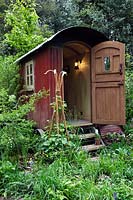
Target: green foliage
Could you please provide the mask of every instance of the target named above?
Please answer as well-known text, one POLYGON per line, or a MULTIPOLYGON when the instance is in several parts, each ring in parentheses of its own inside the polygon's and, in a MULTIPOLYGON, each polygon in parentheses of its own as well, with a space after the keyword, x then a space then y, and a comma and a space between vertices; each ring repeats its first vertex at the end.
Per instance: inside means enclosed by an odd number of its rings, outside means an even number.
POLYGON ((18 69, 19 71, 18 66, 17 67, 14 63, 14 57, 12 56, 4 57, 0 56, 0 89, 4 88, 4 89, 8 90, 8 93, 11 94, 16 94, 19 87, 19 80, 18 69))
POLYGON ((0 48, 0 53, 4 56, 0 56, 0 89, 3 88, 8 89, 10 94, 16 93, 19 86, 18 82, 19 78, 18 72, 18 68, 14 63, 17 57, 18 57, 27 52, 43 41, 48 37, 52 34, 51 33, 48 29, 48 26, 45 24, 42 28, 42 30, 40 29, 39 22, 38 23, 39 18, 37 14, 35 9, 36 5, 35 6, 35 1, 31 0, 24 0, 20 1, 20 0, 13 1, 11 0, 7 11, 6 9, 6 13, 5 11, 5 2, 2 3, 2 9, 6 14, 3 13, 2 18, 3 21, 3 16, 5 16, 5 34, 2 35, 3 41, 1 39, 0 48), (8 55, 13 55, 11 56, 6 56, 8 55))
POLYGON ((77 14, 78 14, 76 5, 74 4, 72 0, 63 0, 59 1, 55 0, 48 1, 50 0, 37 0, 37 12, 40 17, 40 20, 42 24, 48 24, 53 31, 53 32, 57 33, 56 32, 64 28, 80 24, 79 19, 77 19, 77 14))
POLYGON ((6 22, 5 26, 7 30, 7 34, 6 32, 5 37, 4 43, 10 46, 12 50, 11 54, 15 53, 19 53, 19 56, 27 52, 33 48, 44 40, 43 36, 38 24, 38 16, 35 9, 35 2, 30 0, 24 1, 16 0, 15 4, 13 1, 10 5, 9 8, 6 12, 5 22, 6 22))
POLYGON ((79 8, 78 18, 80 19, 81 23, 82 26, 86 26, 92 28, 93 28, 102 32, 105 32, 106 28, 106 21, 105 16, 103 12, 103 11, 96 7, 96 5, 89 2, 85 4, 83 4, 85 5, 81 7, 79 3, 77 3, 79 8))
POLYGON ((96 6, 102 11, 105 17, 105 22, 106 28, 105 32, 109 38, 120 41, 124 42, 129 48, 129 52, 131 52, 132 46, 131 42, 132 40, 132 8, 131 10, 132 4, 132 0, 116 0, 118 1, 112 0, 104 0, 102 1, 98 1, 96 2, 96 6))
POLYGON ((10 160, 10 157, 16 157, 18 160, 18 157, 22 155, 24 160, 25 159, 29 151, 34 149, 33 145, 34 141, 33 128, 34 123, 31 121, 30 121, 23 119, 19 119, 19 123, 18 121, 6 122, 3 126, 0 131, 0 148, 1 156, 4 157, 2 156, 9 158, 10 160), (25 155, 25 158, 24 157, 25 155))
POLYGON ((131 57, 128 53, 126 56, 126 63, 127 67, 126 72, 126 113, 127 123, 129 122, 130 124, 133 117, 133 65, 132 67, 133 63, 131 61, 131 57))
POLYGON ((132 37, 132 9, 130 9, 132 6, 132 0, 126 0, 128 1, 122 0, 116 0, 118 1, 112 0, 101 0, 103 1, 97 0, 96 1, 90 0, 91 1, 83 0, 73 0, 77 6, 77 9, 79 13, 77 18, 80 22, 81 20, 81 24, 94 28, 106 34, 107 37, 112 40, 117 40, 125 43, 128 48, 128 52, 131 53, 132 51, 132 43, 131 45, 132 37))
POLYGON ((32 128, 33 124, 34 123, 29 121, 24 118, 28 112, 29 111, 32 109, 31 104, 25 104, 17 108, 17 104, 15 96, 9 96, 6 91, 2 90, 0 92, 1 93, 0 98, 1 98, 0 111, 1 111, 0 116, 0 127, 1 125, 0 134, 0 152, 1 156, 9 157, 12 156, 16 156, 16 157, 22 154, 24 150, 28 150, 29 147, 26 147, 32 142, 32 136, 33 130, 32 128))
POLYGON ((127 140, 130 144, 132 142, 133 144, 133 119, 131 122, 127 123, 124 127, 124 132, 126 135, 127 140))
POLYGON ((123 143, 121 148, 117 143, 116 146, 112 146, 112 148, 102 152, 99 159, 96 161, 92 161, 90 157, 84 152, 79 151, 67 156, 63 157, 58 157, 52 164, 48 165, 42 165, 35 162, 34 163, 32 171, 29 172, 20 170, 17 166, 8 161, 1 161, 0 170, 0 193, 2 196, 9 197, 16 200, 21 198, 25 200, 36 200, 36 199, 40 200, 44 199, 47 200, 51 199, 55 200, 68 199, 73 199, 77 200, 81 199, 86 200, 113 200, 115 195, 118 200, 132 199, 132 158, 131 151, 130 147, 123 143), (71 157, 71 160, 68 158, 71 157))
MULTIPOLYGON (((39 24, 43 33, 40 34, 39 30, 39 37, 41 34, 45 38, 50 35, 50 30, 56 32, 64 28, 77 25, 85 26, 94 28, 103 32, 111 39, 118 40, 126 43, 129 52, 131 53, 132 49, 132 43, 131 45, 132 37, 132 0, 100 0, 57 0, 35 0, 37 1, 31 0, 22 0, 24 1, 14 0, 14 6, 12 2, 7 12, 8 14, 9 22, 8 27, 14 26, 14 30, 12 35, 16 36, 15 34, 17 30, 17 34, 21 42, 20 33, 22 33, 22 38, 24 41, 22 45, 26 45, 25 42, 27 42, 27 44, 30 48, 34 47, 29 45, 30 41, 25 40, 25 32, 27 31, 26 27, 30 25, 33 32, 37 37, 36 32, 38 33, 38 28, 36 30, 36 24, 38 26, 38 17, 39 15, 39 24), (10 18, 12 21, 12 15, 15 11, 15 16, 17 16, 18 21, 13 19, 13 22, 18 23, 18 27, 15 27, 15 23, 11 25, 10 18), (28 15, 23 22, 21 21, 22 17, 22 7, 24 7, 24 13, 28 15), (36 20, 30 24, 30 18, 31 19, 36 20), (32 28, 35 24, 35 33, 32 28), (32 12, 25 11, 27 8, 32 12), (17 9, 13 12, 13 7, 17 9), (26 23, 26 20, 29 20, 29 22, 26 23), (38 15, 36 15, 36 10, 38 15), (33 13, 33 17, 32 14, 29 13, 33 13), (49 26, 48 28, 47 23, 49 26)), ((1 17, 2 23, 4 16, 4 12, 7 8, 8 1, 5 2, 4 0, 1 3, 1 17)), ((33 42, 33 39, 29 36, 28 38, 33 42)), ((10 37, 8 42, 14 43, 10 41, 10 37)), ((11 37, 13 40, 14 42, 14 37, 11 37)), ((11 29, 9 27, 9 32, 11 29)))
POLYGON ((6 10, 8 5, 6 1, 5 3, 5 0, 1 0, 0 3, 0 25, 1 23, 0 30, 0 42, 2 40, 4 33, 4 24, 5 10, 6 10))
POLYGON ((59 130, 61 131, 58 134, 57 129, 55 126, 54 129, 53 128, 52 132, 46 131, 44 133, 41 137, 38 143, 37 151, 37 155, 42 155, 43 158, 45 162, 52 162, 60 156, 63 155, 68 154, 72 151, 74 151, 78 150, 80 146, 80 142, 78 136, 74 134, 74 130, 70 127, 69 128, 70 133, 69 135, 69 139, 67 135, 66 136, 66 132, 65 128, 63 124, 60 124, 59 130))
POLYGON ((31 189, 33 185, 32 180, 32 175, 19 170, 17 165, 5 160, 1 161, 0 162, 0 195, 3 195, 6 199, 9 195, 11 198, 11 196, 15 197, 13 199, 18 199, 26 192, 24 191, 29 191, 28 195, 31 191, 31 189))
POLYGON ((16 96, 14 95, 8 95, 8 93, 4 88, 0 90, 0 114, 7 112, 9 112, 13 110, 15 108, 16 104, 16 96))
POLYGON ((54 0, 50 1, 46 0, 44 1, 37 0, 37 11, 39 16, 42 23, 46 23, 49 24, 50 28, 56 32, 61 29, 64 28, 77 25, 90 27, 100 31, 104 33, 111 39, 118 40, 123 42, 126 43, 129 52, 131 52, 132 48, 132 43, 131 45, 132 37, 132 10, 130 9, 132 6, 132 1, 130 0, 124 1, 126 0, 106 0, 98 1, 100 0, 95 1, 81 0, 68 0, 58 1, 54 0))
POLYGON ((126 84, 126 89, 125 87, 126 91, 126 125, 124 127, 124 131, 128 139, 128 140, 133 141, 133 66, 132 57, 127 52, 126 57, 126 75, 125 79, 126 78, 125 82, 126 84))
MULTIPOLYGON (((19 199, 29 200, 44 199, 63 200, 67 199, 84 200, 112 200, 116 198, 119 200, 132 199, 132 154, 130 145, 125 144, 124 141, 118 144, 114 144, 111 149, 103 150, 98 161, 92 161, 86 153, 79 151, 79 139, 73 134, 73 130, 70 128, 69 132, 71 132, 69 139, 66 135, 66 131, 64 126, 60 125, 60 134, 57 134, 57 127, 55 126, 50 135, 47 131, 41 136, 34 134, 33 127, 35 122, 26 120, 26 115, 34 109, 34 103, 42 97, 48 95, 45 91, 28 99, 26 97, 16 100, 16 96, 12 95, 16 93, 18 86, 18 68, 13 63, 15 58, 2 56, 0 59, 0 196, 8 197, 16 200, 19 199), (33 160, 33 165, 29 172, 27 169, 28 153, 33 160), (16 159, 20 162, 14 165, 16 159), (20 164, 22 161, 23 169, 20 164), (25 104, 21 105, 22 101, 25 104)), ((6 13, 6 31, 4 45, 1 49, 3 53, 22 55, 41 42, 50 35, 49 29, 46 23, 50 24, 50 28, 56 32, 60 29, 73 25, 83 25, 94 28, 103 32, 112 39, 125 41, 131 52, 131 0, 124 1, 106 0, 99 1, 77 0, 67 0, 59 1, 55 0, 49 1, 47 0, 43 1, 38 0, 37 9, 33 0, 16 0, 11 2, 10 6, 6 13), (42 27, 39 27, 39 19, 42 27), (38 14, 42 18, 38 19, 38 14)), ((133 130, 130 126, 131 119, 133 118, 133 84, 133 74, 130 61, 127 61, 126 82, 126 108, 128 125, 124 128, 128 134, 132 134, 133 130)), ((1 1, 1 9, 6 10, 5 1, 1 1)), ((0 13, 0 20, 3 20, 4 14, 2 10, 2 16, 0 13)), ((126 59, 131 60, 128 54, 126 59)), ((3 33, 2 27, 0 34, 3 33)), ((129 139, 128 143, 132 142, 129 139)))
MULTIPOLYGON (((26 102, 21 105, 20 104, 20 98, 18 103, 18 101, 16 101, 15 96, 9 96, 6 91, 2 90, 0 92, 1 94, 0 99, 1 97, 0 112, 0 156, 3 157, 3 156, 8 158, 12 157, 16 157, 23 156, 23 158, 27 156, 28 152, 31 151, 33 152, 35 147, 34 143, 36 142, 37 136, 33 134, 33 127, 35 124, 34 122, 26 119, 26 116, 29 112, 34 110, 34 106, 35 102, 41 98, 46 96, 48 94, 45 90, 36 94, 32 95, 30 98, 26 99, 26 97, 23 97, 24 102, 25 101, 26 102)), ((22 96, 21 99, 22 100, 22 96)))

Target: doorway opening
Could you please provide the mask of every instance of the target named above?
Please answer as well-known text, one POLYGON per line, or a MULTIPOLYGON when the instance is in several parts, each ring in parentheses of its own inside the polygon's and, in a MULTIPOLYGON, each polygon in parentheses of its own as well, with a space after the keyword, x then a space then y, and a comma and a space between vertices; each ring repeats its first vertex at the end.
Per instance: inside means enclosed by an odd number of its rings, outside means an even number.
POLYGON ((74 42, 69 42, 64 44, 63 53, 63 70, 67 72, 67 76, 65 76, 64 81, 64 99, 67 104, 67 120, 73 122, 73 125, 85 124, 87 125, 92 122, 91 121, 91 75, 90 52, 90 48, 84 43, 73 41, 74 42))

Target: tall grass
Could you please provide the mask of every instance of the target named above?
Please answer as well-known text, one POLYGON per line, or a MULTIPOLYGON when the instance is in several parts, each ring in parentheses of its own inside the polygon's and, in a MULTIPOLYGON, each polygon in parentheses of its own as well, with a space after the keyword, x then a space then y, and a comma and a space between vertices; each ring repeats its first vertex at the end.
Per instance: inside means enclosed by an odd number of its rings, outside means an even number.
POLYGON ((132 168, 132 160, 131 149, 126 146, 122 149, 120 146, 113 150, 107 150, 100 153, 100 157, 97 161, 92 161, 89 155, 84 152, 78 151, 72 152, 64 157, 64 154, 60 154, 59 158, 55 160, 52 164, 48 165, 40 163, 36 160, 32 171, 25 171, 21 170, 16 166, 11 163, 1 162, 0 173, 0 194, 3 195, 12 197, 12 199, 16 200, 21 198, 25 200, 115 200, 113 199, 122 200, 132 200, 132 171, 130 171, 132 168))

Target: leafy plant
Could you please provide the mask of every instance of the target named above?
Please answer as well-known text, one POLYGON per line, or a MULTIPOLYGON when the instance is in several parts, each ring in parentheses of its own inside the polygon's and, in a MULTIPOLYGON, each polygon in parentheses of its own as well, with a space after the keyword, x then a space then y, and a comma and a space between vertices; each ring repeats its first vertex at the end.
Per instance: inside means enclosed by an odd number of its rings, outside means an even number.
POLYGON ((126 74, 126 112, 127 122, 129 122, 129 121, 131 122, 132 117, 133 119, 133 68, 132 64, 133 64, 131 60, 131 56, 128 54, 126 54, 126 67, 127 65, 126 74))
POLYGON ((60 124, 59 131, 60 129, 60 133, 57 132, 57 131, 56 125, 54 125, 55 129, 51 130, 53 131, 49 133, 49 130, 44 132, 44 133, 41 137, 38 143, 37 152, 38 150, 37 155, 42 155, 45 162, 47 162, 46 161, 51 163, 52 162, 58 157, 65 154, 69 156, 69 155, 71 151, 75 151, 79 148, 80 144, 80 142, 78 136, 74 134, 74 130, 73 129, 69 127, 69 140, 65 132, 66 131, 64 125, 65 124, 60 124))
POLYGON ((19 76, 18 72, 19 68, 14 63, 15 57, 11 56, 6 57, 4 56, 0 56, 0 90, 4 88, 4 89, 8 91, 8 94, 16 94, 18 90, 19 86, 19 76))
POLYGON ((12 164, 10 161, 2 160, 4 161, 0 161, 0 195, 1 195, 6 198, 9 197, 13 197, 13 199, 19 199, 23 196, 26 191, 28 195, 29 194, 31 193, 33 188, 33 184, 32 182, 33 178, 32 174, 29 174, 23 171, 20 171, 20 170, 16 164, 12 164))
POLYGON ((51 164, 40 162, 38 163, 35 159, 32 170, 33 171, 21 170, 16 165, 4 160, 0 162, 0 195, 2 196, 9 197, 15 200, 22 199, 26 200, 47 199, 45 200, 54 199, 52 200, 73 199, 77 200, 81 199, 86 200, 86 199, 93 200, 113 200, 115 197, 119 200, 132 199, 132 161, 131 148, 125 143, 121 145, 117 143, 104 150, 100 153, 100 157, 96 161, 92 161, 90 157, 85 152, 81 151, 73 151, 73 154, 69 149, 68 154, 62 156, 58 155, 55 160, 51 164))
POLYGON ((79 141, 79 140, 75 134, 72 134, 72 127, 69 126, 69 132, 71 132, 71 134, 68 133, 68 127, 66 121, 65 113, 66 105, 62 98, 61 94, 61 90, 63 82, 63 78, 66 73, 63 71, 62 71, 59 73, 57 73, 56 69, 52 70, 48 70, 45 74, 49 73, 50 72, 54 73, 55 83, 55 103, 54 101, 51 105, 53 109, 53 113, 51 119, 51 121, 48 127, 46 127, 46 130, 42 136, 41 140, 40 141, 38 149, 41 155, 43 153, 44 160, 46 160, 50 162, 53 162, 54 159, 62 153, 64 154, 72 149, 74 150, 77 149, 77 141, 79 141))
POLYGON ((11 47, 12 55, 13 54, 19 53, 19 56, 27 52, 43 41, 44 39, 42 35, 42 33, 38 25, 38 16, 35 9, 35 1, 31 0, 25 1, 16 0, 18 1, 12 2, 10 3, 9 8, 6 12, 5 23, 6 21, 5 26, 7 30, 7 31, 4 36, 5 36, 5 38, 4 43, 11 47))
MULTIPOLYGON (((3 97, 2 94, 3 100, 0 106, 1 111, 0 116, 0 127, 1 125, 0 134, 0 151, 1 157, 5 157, 9 158, 14 156, 18 158, 20 156, 26 157, 27 153, 30 151, 34 151, 35 145, 34 147, 34 143, 37 139, 37 135, 33 135, 34 130, 33 128, 35 124, 34 122, 26 119, 26 116, 29 112, 34 110, 34 105, 36 101, 43 97, 47 95, 47 93, 45 90, 36 94, 35 94, 29 98, 28 96, 28 101, 20 105, 20 99, 19 102, 15 101, 13 97, 12 99, 11 96, 7 94, 7 92, 3 90, 3 97)), ((23 98, 26 100, 26 97, 23 98)))

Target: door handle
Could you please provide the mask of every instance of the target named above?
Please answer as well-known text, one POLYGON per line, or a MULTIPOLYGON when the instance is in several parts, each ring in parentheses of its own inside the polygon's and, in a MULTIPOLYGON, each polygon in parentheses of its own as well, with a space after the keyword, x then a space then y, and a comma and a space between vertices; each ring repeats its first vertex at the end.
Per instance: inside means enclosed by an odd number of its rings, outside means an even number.
POLYGON ((123 73, 123 66, 121 62, 119 69, 120 75, 124 74, 123 73))

